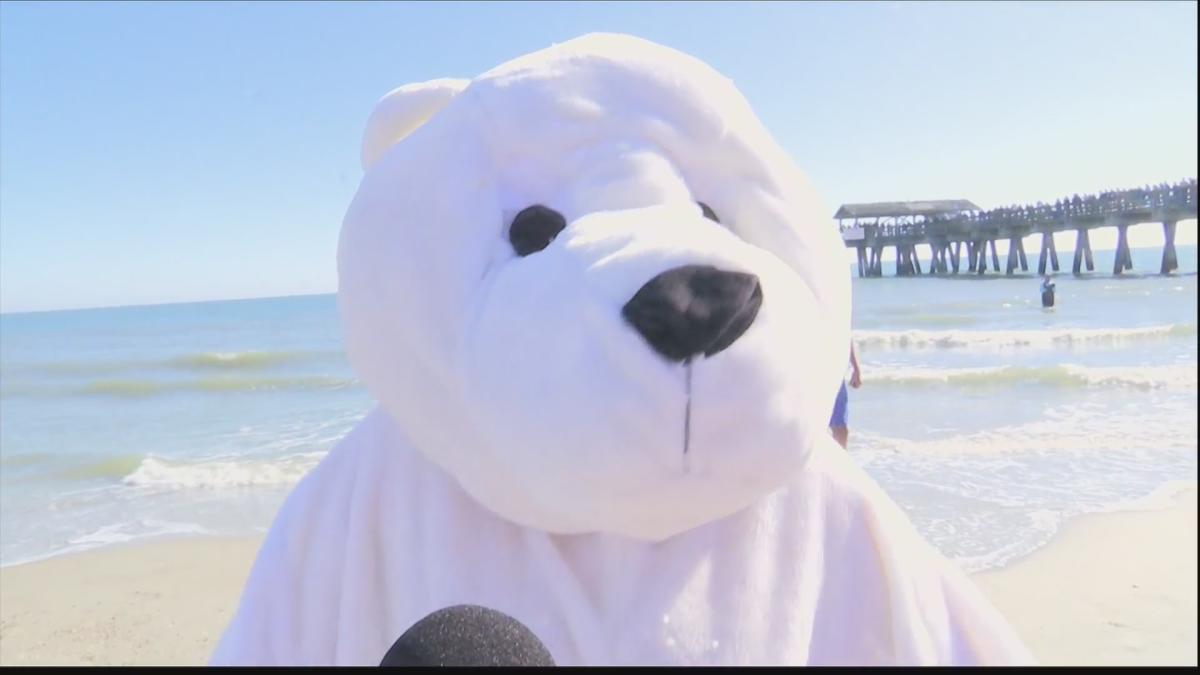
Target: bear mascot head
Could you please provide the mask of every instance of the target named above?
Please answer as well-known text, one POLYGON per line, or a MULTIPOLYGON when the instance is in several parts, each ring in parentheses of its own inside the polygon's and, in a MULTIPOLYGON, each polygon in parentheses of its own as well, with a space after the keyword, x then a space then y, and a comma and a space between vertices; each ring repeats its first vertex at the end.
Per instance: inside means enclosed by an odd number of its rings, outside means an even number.
POLYGON ((362 152, 365 176, 345 219, 339 252, 340 300, 349 358, 371 391, 418 447, 486 508, 515 523, 556 533, 606 532, 656 541, 739 510, 784 484, 802 468, 815 441, 823 437, 849 352, 849 276, 842 241, 806 180, 768 134, 732 83, 695 58, 635 38, 597 34, 515 60, 469 82, 444 80, 396 89, 381 101, 369 121, 362 152))
POLYGON ((921 540, 902 513, 829 437, 827 422, 849 358, 850 277, 842 241, 809 183, 769 135, 732 82, 692 57, 640 39, 599 33, 512 60, 472 80, 437 80, 397 88, 379 102, 367 123, 361 150, 364 177, 345 218, 338 250, 340 312, 348 358, 379 404, 291 493, 270 529, 213 662, 249 664, 377 664, 396 637, 430 612, 467 603, 501 611, 531 628, 559 664, 787 664, 1022 663, 1029 657, 1013 633, 965 577, 921 540))

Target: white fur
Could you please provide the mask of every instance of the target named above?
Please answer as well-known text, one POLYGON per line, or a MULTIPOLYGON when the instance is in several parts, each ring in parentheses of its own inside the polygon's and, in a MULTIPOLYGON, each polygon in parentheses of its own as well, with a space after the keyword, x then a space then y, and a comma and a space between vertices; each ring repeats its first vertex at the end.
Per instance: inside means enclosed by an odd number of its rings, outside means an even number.
POLYGON ((260 553, 237 615, 213 658, 216 663, 376 664, 395 638, 422 615, 451 604, 470 601, 508 612, 534 629, 560 663, 1005 663, 1029 659, 1018 640, 966 579, 921 541, 902 514, 828 438, 826 424, 848 355, 850 296, 842 245, 822 205, 731 83, 692 57, 628 36, 590 35, 514 60, 475 79, 396 89, 381 102, 364 135, 365 176, 345 219, 339 248, 340 304, 350 361, 381 405, 302 482, 284 505, 260 553), (666 362, 621 318, 621 308, 651 277, 686 263, 757 274, 765 298, 755 322, 730 348, 691 365, 690 391, 685 366, 666 362), (546 249, 521 259, 508 244, 507 228, 518 210, 539 203, 563 213, 568 226, 546 249), (709 203, 723 223, 703 219, 696 201, 709 203))

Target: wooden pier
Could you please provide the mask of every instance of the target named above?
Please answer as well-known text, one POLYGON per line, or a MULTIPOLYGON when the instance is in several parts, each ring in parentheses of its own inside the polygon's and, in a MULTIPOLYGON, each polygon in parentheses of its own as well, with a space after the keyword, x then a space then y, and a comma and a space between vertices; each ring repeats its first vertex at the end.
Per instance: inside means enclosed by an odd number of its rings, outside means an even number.
POLYGON ((1007 207, 983 211, 967 200, 874 203, 843 205, 836 214, 846 247, 856 249, 859 277, 883 277, 882 252, 887 248, 895 248, 895 276, 972 274, 985 275, 990 260, 993 272, 999 273, 1001 265, 995 242, 1002 239, 1009 242, 1004 274, 1029 271, 1029 261, 1023 242, 1029 236, 1041 233, 1037 274, 1061 270, 1053 234, 1072 230, 1077 234, 1071 273, 1078 275, 1095 268, 1089 233, 1096 228, 1117 227, 1118 237, 1112 274, 1117 275, 1133 268, 1127 232, 1130 226, 1148 222, 1161 222, 1165 238, 1159 274, 1169 274, 1178 267, 1174 241, 1178 221, 1197 219, 1196 179, 1186 180, 1179 183, 1060 199, 1055 203, 1007 207), (927 268, 922 268, 916 246, 923 244, 931 247, 927 268))

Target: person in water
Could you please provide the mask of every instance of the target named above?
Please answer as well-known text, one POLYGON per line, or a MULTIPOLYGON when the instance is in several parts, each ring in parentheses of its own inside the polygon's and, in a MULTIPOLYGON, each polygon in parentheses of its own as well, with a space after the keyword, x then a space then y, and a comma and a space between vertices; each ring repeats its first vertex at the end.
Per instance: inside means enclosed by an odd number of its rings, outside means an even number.
POLYGON ((1046 308, 1054 307, 1055 302, 1055 284, 1050 274, 1046 274, 1041 287, 1041 294, 1042 306, 1046 308))
MULTIPOLYGON (((847 415, 848 395, 846 381, 843 380, 836 399, 835 406, 829 424, 831 432, 836 441, 845 449, 848 445, 848 436, 847 415)), ((859 365, 857 361, 853 343, 851 343, 849 356, 852 372, 849 382, 850 386, 857 389, 861 386, 861 379, 859 365)))

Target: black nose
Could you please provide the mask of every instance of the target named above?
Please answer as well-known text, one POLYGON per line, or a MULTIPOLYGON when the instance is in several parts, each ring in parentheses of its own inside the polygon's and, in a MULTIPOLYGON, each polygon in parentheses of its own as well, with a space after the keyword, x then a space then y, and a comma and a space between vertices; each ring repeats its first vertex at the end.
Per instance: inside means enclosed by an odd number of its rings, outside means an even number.
POLYGON ((711 266, 689 265, 669 270, 658 275, 645 284, 623 308, 622 315, 649 343, 659 354, 675 362, 687 361, 699 354, 712 356, 733 344, 752 324, 762 303, 762 291, 757 277, 751 274, 723 271, 711 266))

